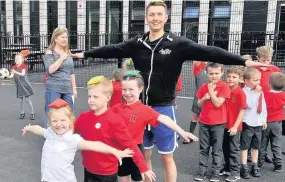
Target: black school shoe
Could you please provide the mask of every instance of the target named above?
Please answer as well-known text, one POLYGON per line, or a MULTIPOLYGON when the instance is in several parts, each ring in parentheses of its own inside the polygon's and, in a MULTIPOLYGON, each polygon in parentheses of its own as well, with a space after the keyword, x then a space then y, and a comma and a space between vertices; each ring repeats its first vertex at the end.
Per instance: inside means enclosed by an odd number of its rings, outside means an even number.
POLYGON ((240 175, 241 178, 246 179, 250 179, 249 169, 247 168, 241 168, 240 175))
POLYGON ((283 166, 281 165, 275 165, 274 171, 279 173, 283 171, 283 166))
POLYGON ((260 172, 260 168, 257 167, 259 166, 252 166, 252 168, 251 172, 254 178, 255 177, 260 177, 261 176, 260 172))
POLYGON ((19 119, 24 119, 25 117, 25 113, 21 113, 19 119))

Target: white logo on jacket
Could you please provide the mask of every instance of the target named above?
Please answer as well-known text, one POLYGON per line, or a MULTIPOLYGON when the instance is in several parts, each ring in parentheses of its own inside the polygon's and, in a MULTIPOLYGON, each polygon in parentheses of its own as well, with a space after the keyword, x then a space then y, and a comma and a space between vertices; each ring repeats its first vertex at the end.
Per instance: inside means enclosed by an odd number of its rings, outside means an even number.
POLYGON ((163 50, 165 49, 161 49, 159 52, 163 55, 170 54, 171 52, 171 50, 167 49, 163 50))

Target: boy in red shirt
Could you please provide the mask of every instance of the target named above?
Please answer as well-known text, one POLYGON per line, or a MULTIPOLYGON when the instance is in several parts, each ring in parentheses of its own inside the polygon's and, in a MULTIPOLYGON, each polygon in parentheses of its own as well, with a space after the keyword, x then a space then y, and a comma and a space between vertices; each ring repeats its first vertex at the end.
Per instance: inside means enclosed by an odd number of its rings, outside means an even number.
POLYGON ((243 74, 242 70, 238 67, 234 67, 228 70, 227 75, 226 81, 230 88, 231 92, 230 99, 226 99, 228 112, 227 117, 227 122, 225 126, 224 134, 223 147, 223 151, 225 163, 222 172, 227 175, 226 181, 237 181, 240 177, 240 135, 242 128, 242 121, 245 111, 247 107, 246 101, 246 97, 244 91, 240 88, 239 84, 240 78, 243 74))
POLYGON ((281 73, 277 72, 278 73, 272 73, 269 81, 271 90, 265 95, 265 99, 267 106, 267 128, 263 131, 261 145, 259 153, 258 162, 259 167, 263 167, 264 163, 266 150, 270 140, 271 145, 271 149, 273 154, 273 163, 275 167, 274 172, 282 172, 283 169, 281 148, 282 144, 282 121, 284 118, 284 110, 283 110, 285 103, 285 92, 283 91, 285 84, 285 75, 281 73))
POLYGON ((122 86, 121 82, 123 75, 123 71, 120 69, 118 69, 114 71, 113 74, 112 82, 113 86, 113 90, 111 99, 109 105, 111 107, 117 104, 122 102, 122 86))
POLYGON ((202 109, 200 115, 199 140, 200 140, 199 163, 199 172, 195 179, 197 181, 202 181, 206 176, 208 157, 209 159, 209 150, 212 146, 212 156, 213 160, 212 165, 212 176, 210 181, 220 181, 219 173, 222 166, 222 148, 224 132, 224 127, 227 120, 227 108, 225 100, 230 98, 230 88, 226 83, 221 80, 223 73, 223 67, 221 64, 213 63, 208 63, 206 69, 209 81, 209 82, 202 85, 196 94, 198 99, 198 104, 202 109))
MULTIPOLYGON (((91 109, 90 111, 81 113, 77 120, 75 122, 75 131, 80 133, 83 139, 93 141, 100 141, 108 145, 118 149, 124 149, 129 148, 134 151, 134 155, 133 159, 142 174, 152 180, 155 176, 153 172, 148 169, 143 156, 136 143, 129 133, 124 121, 121 117, 108 108, 108 103, 112 94, 112 85, 111 81, 103 76, 98 76, 89 80, 88 85, 88 103, 91 109)), ((88 151, 83 151, 82 154, 84 170, 84 181, 98 181, 110 182, 117 181, 118 162, 114 156, 110 155, 103 155, 100 153, 88 151)))
MULTIPOLYGON (((280 72, 280 69, 277 67, 272 65, 273 66, 267 67, 256 67, 256 68, 261 74, 260 86, 262 87, 262 90, 265 96, 270 90, 269 78, 272 73, 276 72, 280 72)), ((273 53, 273 49, 269 46, 261 46, 256 49, 257 57, 258 61, 265 64, 271 65, 272 59, 273 53)), ((265 158, 265 162, 272 163, 274 163, 273 162, 270 156, 269 156, 266 151, 265 158)), ((267 152, 267 149, 266 150, 267 152)))
MULTIPOLYGON (((186 132, 177 125, 174 117, 174 120, 167 116, 159 113, 149 106, 143 104, 139 99, 139 97, 144 88, 144 82, 142 77, 137 70, 131 71, 126 71, 123 78, 122 83, 122 87, 123 97, 126 103, 121 103, 116 105, 112 107, 112 110, 123 118, 128 128, 131 135, 136 141, 138 146, 143 153, 143 140, 144 134, 144 130, 147 124, 157 127, 159 123, 161 123, 180 134, 184 139, 190 141, 190 139, 197 141, 198 139, 193 134, 186 132)), ((122 165, 119 167, 118 174, 121 177, 121 181, 127 182, 131 182, 130 177, 134 181, 142 181, 142 179, 138 168, 134 163, 132 158, 125 158, 122 165)), ((149 160, 148 162, 149 168, 151 168, 151 164, 149 160)), ((160 138, 154 138, 159 141, 160 141, 160 138)), ((159 146, 161 142, 157 142, 159 146)), ((157 147, 160 148, 160 146, 157 147)))

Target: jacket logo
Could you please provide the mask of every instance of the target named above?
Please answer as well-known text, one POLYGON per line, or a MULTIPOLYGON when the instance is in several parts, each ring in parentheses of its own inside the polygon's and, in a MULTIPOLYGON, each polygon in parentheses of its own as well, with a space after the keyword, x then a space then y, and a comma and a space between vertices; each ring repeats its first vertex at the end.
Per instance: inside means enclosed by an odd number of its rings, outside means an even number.
POLYGON ((130 118, 130 122, 135 123, 136 119, 136 114, 131 114, 130 118))
POLYGON ((166 55, 171 53, 171 50, 167 49, 163 50, 165 49, 161 49, 159 52, 163 55, 166 55))

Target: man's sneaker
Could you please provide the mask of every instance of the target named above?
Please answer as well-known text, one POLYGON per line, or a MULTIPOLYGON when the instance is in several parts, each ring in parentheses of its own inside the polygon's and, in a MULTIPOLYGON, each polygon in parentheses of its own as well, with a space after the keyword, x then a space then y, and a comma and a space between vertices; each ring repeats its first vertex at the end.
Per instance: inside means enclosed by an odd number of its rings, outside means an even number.
POLYGON ((260 177, 261 176, 260 173, 260 169, 256 166, 252 166, 252 168, 251 172, 254 177, 260 177))
POLYGON ((221 168, 219 175, 221 176, 225 176, 223 175, 229 176, 230 174, 229 170, 228 172, 224 167, 222 170, 221 168))
POLYGON ((283 171, 283 166, 281 165, 275 165, 275 167, 274 171, 279 173, 283 171))
POLYGON ((226 181, 233 182, 234 182, 240 179, 240 176, 236 174, 230 174, 226 179, 226 181))
POLYGON ((200 173, 196 176, 195 176, 194 180, 199 181, 203 181, 206 177, 207 176, 203 173, 200 173))
POLYGON ((269 163, 273 163, 272 159, 271 158, 267 153, 265 156, 265 162, 269 163))
POLYGON ((240 172, 240 177, 244 179, 250 179, 249 169, 247 168, 242 168, 240 172))
POLYGON ((210 182, 219 182, 220 180, 220 176, 217 174, 213 174, 210 180, 210 182))

